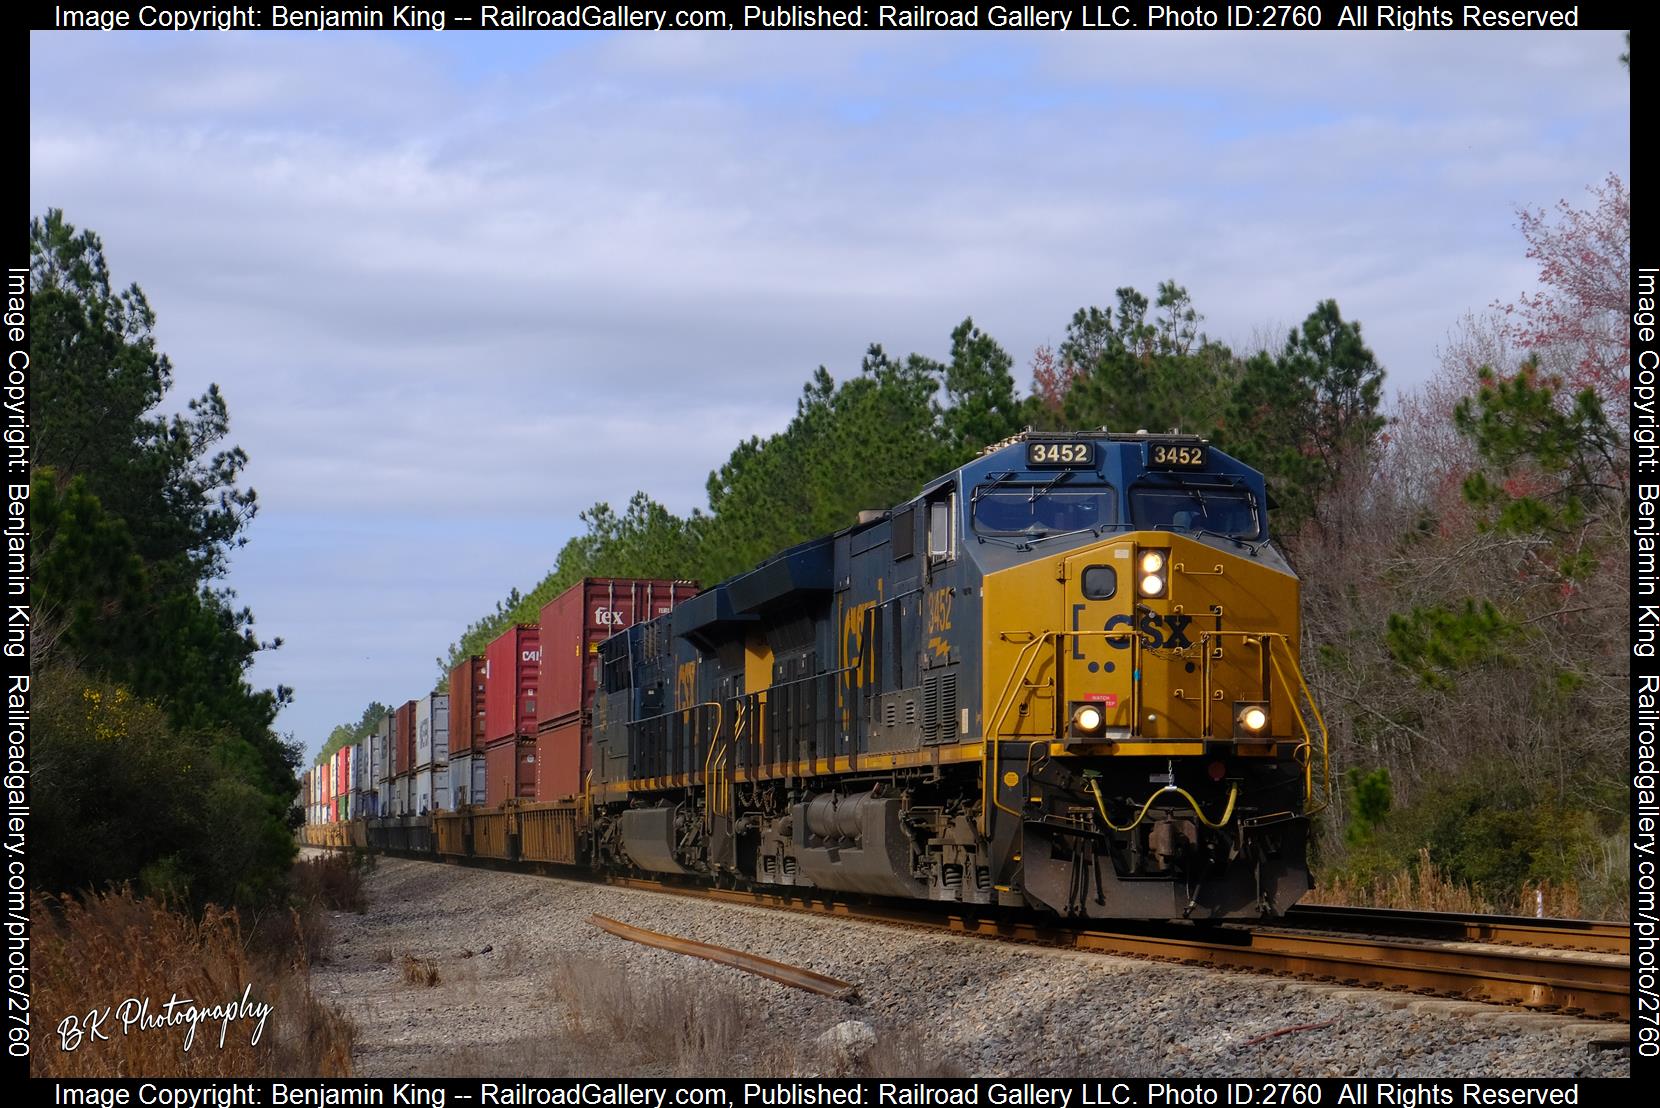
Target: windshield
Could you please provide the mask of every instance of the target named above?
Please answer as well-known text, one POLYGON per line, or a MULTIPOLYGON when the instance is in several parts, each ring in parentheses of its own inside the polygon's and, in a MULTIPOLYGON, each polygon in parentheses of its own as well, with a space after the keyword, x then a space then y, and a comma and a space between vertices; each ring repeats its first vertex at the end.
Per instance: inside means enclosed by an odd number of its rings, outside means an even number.
POLYGON ((1115 490, 1106 486, 1084 487, 1058 487, 1045 492, 1044 485, 1004 485, 984 487, 976 495, 973 518, 976 530, 983 533, 1026 534, 1070 532, 1103 527, 1115 523, 1116 503, 1115 490))
POLYGON ((1162 528, 1180 531, 1209 531, 1238 539, 1256 539, 1261 530, 1254 498, 1248 491, 1234 488, 1185 487, 1137 488, 1131 491, 1131 504, 1135 526, 1148 529, 1162 528))

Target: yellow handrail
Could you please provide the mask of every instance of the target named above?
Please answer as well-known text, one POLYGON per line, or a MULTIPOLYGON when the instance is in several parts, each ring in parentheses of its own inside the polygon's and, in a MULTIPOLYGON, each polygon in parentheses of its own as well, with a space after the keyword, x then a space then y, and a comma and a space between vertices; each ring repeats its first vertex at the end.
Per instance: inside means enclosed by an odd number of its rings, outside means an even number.
MULTIPOLYGON (((1130 642, 1132 678, 1130 733, 1136 734, 1138 703, 1136 695, 1139 686, 1137 650, 1139 635, 1133 631, 1050 630, 1042 632, 1021 632, 1035 636, 1022 645, 994 707, 993 715, 986 728, 981 750, 982 796, 991 800, 991 806, 1017 816, 1021 813, 1001 803, 997 796, 997 772, 1000 761, 1000 728, 1004 718, 1015 702, 1010 690, 1020 688, 1045 643, 1069 637, 1100 637, 1104 639, 1128 638, 1130 642)), ((980 816, 980 831, 983 836, 989 833, 990 808, 982 802, 980 816)), ((1056 725, 1058 729, 1060 705, 1056 704, 1056 725)))
POLYGON ((1332 789, 1329 754, 1329 734, 1319 709, 1284 636, 1275 634, 1269 641, 1269 660, 1275 674, 1285 688, 1294 715, 1303 734, 1303 743, 1298 749, 1302 756, 1305 779, 1305 815, 1311 815, 1329 805, 1332 789), (1319 754, 1322 765, 1322 777, 1325 789, 1325 800, 1315 806, 1311 806, 1315 798, 1313 784, 1314 735, 1310 730, 1303 715, 1298 697, 1298 689, 1309 705, 1319 736, 1319 754), (1284 650, 1288 667, 1297 680, 1297 689, 1293 689, 1271 646, 1277 639, 1284 650))
POLYGON ((716 722, 705 757, 703 768, 702 783, 705 789, 705 804, 704 815, 705 831, 710 830, 712 826, 712 818, 709 811, 708 796, 710 789, 710 781, 709 777, 711 760, 719 743, 724 723, 724 706, 719 700, 701 702, 676 711, 694 711, 698 709, 713 707, 716 712, 716 722))

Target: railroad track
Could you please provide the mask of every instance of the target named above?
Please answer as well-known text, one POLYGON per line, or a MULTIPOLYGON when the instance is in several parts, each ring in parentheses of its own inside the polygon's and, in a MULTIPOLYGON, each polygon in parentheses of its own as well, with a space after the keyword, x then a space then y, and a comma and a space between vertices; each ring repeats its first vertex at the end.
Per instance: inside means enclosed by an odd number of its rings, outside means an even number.
POLYGON ((1630 926, 1608 921, 1550 919, 1488 915, 1472 916, 1455 913, 1320 905, 1298 905, 1290 910, 1281 924, 1291 927, 1348 932, 1362 927, 1367 933, 1453 941, 1485 942, 1536 948, 1587 951, 1630 957, 1630 926))
POLYGON ((1630 1016, 1629 932, 1625 932, 1623 949, 1616 949, 1618 925, 1583 921, 1527 921, 1525 932, 1508 923, 1488 925, 1482 918, 1425 913, 1387 914, 1378 919, 1364 909, 1344 909, 1333 916, 1315 908, 1290 927, 1275 923, 1244 925, 1140 924, 1109 929, 1071 927, 1033 917, 966 914, 935 905, 931 908, 741 890, 694 888, 647 878, 611 878, 612 883, 728 902, 942 930, 965 935, 1069 949, 1260 972, 1629 1022, 1630 1016), (1418 929, 1412 938, 1375 934, 1373 922, 1396 931, 1418 929), (1328 929, 1339 918, 1346 924, 1342 932, 1310 930, 1312 923, 1328 929), (1599 936, 1600 950, 1585 951, 1586 935, 1599 936), (1424 937, 1430 931, 1450 937, 1424 937))
MULTIPOLYGON (((1259 924, 1222 923, 1213 925, 1132 921, 1110 928, 1070 926, 1031 914, 966 910, 959 906, 841 899, 818 890, 791 893, 704 887, 651 878, 603 875, 557 865, 532 865, 531 872, 723 902, 937 930, 974 937, 1196 965, 1206 965, 1431 996, 1450 997, 1603 1020, 1630 1021, 1630 931, 1612 923, 1312 906, 1296 908, 1283 919, 1259 924)), ((451 863, 478 864, 480 860, 448 858, 451 863)), ((398 852, 406 857, 434 860, 428 856, 398 852)))

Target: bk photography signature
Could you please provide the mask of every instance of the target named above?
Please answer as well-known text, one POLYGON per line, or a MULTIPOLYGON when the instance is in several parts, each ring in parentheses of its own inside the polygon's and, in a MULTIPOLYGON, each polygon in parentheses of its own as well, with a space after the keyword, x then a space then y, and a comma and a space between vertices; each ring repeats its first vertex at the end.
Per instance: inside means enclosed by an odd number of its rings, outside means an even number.
POLYGON ((166 1002, 153 1005, 151 998, 131 997, 116 1005, 92 1009, 83 1016, 73 1015, 64 1018, 57 1025, 60 1047, 66 1053, 74 1051, 85 1042, 109 1041, 114 1029, 125 1035, 137 1031, 167 1030, 182 1025, 188 1026, 182 1048, 187 1052, 192 1048, 198 1027, 203 1022, 220 1021, 219 1046, 222 1050, 231 1024, 239 1020, 254 1021, 250 1045, 258 1044, 274 1005, 251 999, 251 985, 246 985, 240 998, 219 1005, 199 1006, 192 998, 179 998, 176 993, 166 1002))

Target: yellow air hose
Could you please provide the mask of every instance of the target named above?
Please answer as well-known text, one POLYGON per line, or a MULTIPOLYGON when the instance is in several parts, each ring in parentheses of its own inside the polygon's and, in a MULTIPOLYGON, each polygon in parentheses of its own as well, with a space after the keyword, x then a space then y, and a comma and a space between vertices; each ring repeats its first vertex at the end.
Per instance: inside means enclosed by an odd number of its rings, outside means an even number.
POLYGON ((1141 823, 1154 802, 1164 792, 1175 792, 1188 802, 1201 824, 1213 829, 1219 829, 1227 824, 1233 813, 1239 787, 1237 781, 1232 784, 1225 809, 1218 821, 1213 822, 1206 817, 1194 797, 1185 790, 1169 783, 1149 796, 1132 821, 1127 826, 1120 826, 1113 823, 1107 813, 1097 780, 1091 777, 1090 784, 1102 819, 1111 830, 1122 833, 1132 830, 1141 823))

